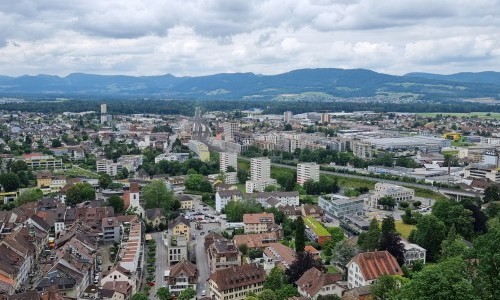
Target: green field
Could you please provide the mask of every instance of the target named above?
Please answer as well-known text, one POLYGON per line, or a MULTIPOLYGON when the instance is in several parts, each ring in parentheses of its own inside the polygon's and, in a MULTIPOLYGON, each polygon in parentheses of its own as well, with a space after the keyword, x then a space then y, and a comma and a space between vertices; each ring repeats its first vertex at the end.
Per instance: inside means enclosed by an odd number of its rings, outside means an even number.
POLYGON ((417 197, 428 198, 433 199, 437 201, 444 200, 448 200, 448 198, 442 194, 431 190, 417 187, 405 186, 412 189, 414 189, 416 198, 417 197))
POLYGON ((373 190, 375 186, 376 181, 366 179, 350 178, 337 176, 333 176, 337 178, 338 183, 341 188, 346 189, 353 189, 361 187, 366 187, 373 190))
POLYGON ((446 116, 468 117, 488 118, 493 119, 500 119, 500 113, 477 112, 467 113, 443 113, 438 112, 436 113, 419 113, 417 114, 426 117, 434 117, 439 114, 446 116))
POLYGON ((396 220, 395 222, 396 230, 403 238, 408 239, 409 236, 411 232, 415 227, 415 225, 409 225, 404 223, 400 220, 396 220))
POLYGON ((339 272, 335 266, 330 265, 328 266, 327 267, 327 273, 334 274, 338 274, 339 272))
POLYGON ((314 231, 317 236, 330 236, 330 234, 315 218, 311 217, 305 217, 304 220, 305 225, 306 225, 311 229, 314 231))
POLYGON ((62 172, 60 172, 69 177, 85 177, 97 179, 99 178, 99 175, 97 173, 83 169, 83 168, 73 165, 71 168, 64 170, 62 172))

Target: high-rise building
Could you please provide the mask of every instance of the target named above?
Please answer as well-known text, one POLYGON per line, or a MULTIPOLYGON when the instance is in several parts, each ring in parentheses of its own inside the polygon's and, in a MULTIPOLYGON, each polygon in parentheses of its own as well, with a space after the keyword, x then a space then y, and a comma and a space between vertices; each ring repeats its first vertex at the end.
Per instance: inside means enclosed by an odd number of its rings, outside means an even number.
POLYGON ((107 114, 107 104, 101 104, 100 109, 101 113, 100 118, 100 123, 103 124, 107 123, 109 126, 109 122, 110 124, 112 120, 112 116, 107 114))
POLYGON ((100 108, 101 110, 101 114, 107 114, 107 104, 101 104, 100 108))
POLYGON ((230 166, 234 168, 234 170, 237 170, 237 154, 225 152, 220 152, 220 171, 223 172, 227 172, 227 168, 230 166))
POLYGON ((239 132, 239 124, 235 122, 226 122, 222 124, 224 135, 225 140, 233 140, 234 134, 235 133, 239 132))
POLYGON ((321 123, 330 123, 331 121, 331 115, 328 113, 322 113, 321 116, 321 123))
POLYGON ((291 121, 293 117, 293 113, 290 111, 285 111, 284 114, 284 122, 287 123, 291 121))
POLYGON ((270 178, 270 173, 271 163, 269 158, 267 157, 259 157, 257 158, 252 158, 251 161, 251 180, 254 181, 265 180, 270 178))
POLYGON ((319 165, 313 162, 311 163, 301 163, 297 164, 297 182, 298 184, 303 185, 306 181, 311 179, 315 181, 319 181, 319 173, 320 175, 319 169, 320 171, 319 165))

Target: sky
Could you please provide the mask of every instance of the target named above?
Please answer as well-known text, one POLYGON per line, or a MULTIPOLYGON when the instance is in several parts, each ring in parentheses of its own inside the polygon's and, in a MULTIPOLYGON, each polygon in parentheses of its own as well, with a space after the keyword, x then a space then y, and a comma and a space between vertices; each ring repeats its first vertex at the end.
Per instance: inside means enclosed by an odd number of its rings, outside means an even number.
POLYGON ((500 0, 173 0, 23 0, 7 1, 0 1, 0 74, 12 76, 44 74, 64 76, 76 72, 99 74, 118 74, 139 76, 169 74, 180 76, 195 76, 231 72, 252 72, 258 74, 276 74, 302 68, 364 68, 397 75, 413 72, 427 72, 447 74, 465 71, 500 71, 500 0))

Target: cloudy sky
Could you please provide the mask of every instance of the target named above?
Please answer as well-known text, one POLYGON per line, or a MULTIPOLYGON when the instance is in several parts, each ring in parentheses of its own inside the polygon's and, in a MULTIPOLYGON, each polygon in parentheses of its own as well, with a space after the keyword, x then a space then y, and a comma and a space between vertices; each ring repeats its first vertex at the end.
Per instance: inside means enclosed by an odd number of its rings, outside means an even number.
POLYGON ((13 76, 44 73, 64 76, 73 72, 104 74, 153 75, 170 73, 176 75, 202 75, 225 72, 251 72, 263 74, 274 74, 300 68, 330 67, 347 68, 366 68, 393 74, 401 74, 417 71, 448 73, 464 71, 500 70, 500 0, 174 0, 22 0, 8 1, 0 1, 0 74, 13 76))

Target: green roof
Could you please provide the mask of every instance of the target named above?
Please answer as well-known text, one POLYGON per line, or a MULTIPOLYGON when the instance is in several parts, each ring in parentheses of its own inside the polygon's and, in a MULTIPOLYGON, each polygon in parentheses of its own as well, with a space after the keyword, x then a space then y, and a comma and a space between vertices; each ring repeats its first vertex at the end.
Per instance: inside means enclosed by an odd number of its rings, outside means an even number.
POLYGON ((331 235, 323 225, 321 225, 314 217, 309 216, 309 217, 303 217, 305 225, 315 232, 314 233, 318 236, 331 236, 331 235))

